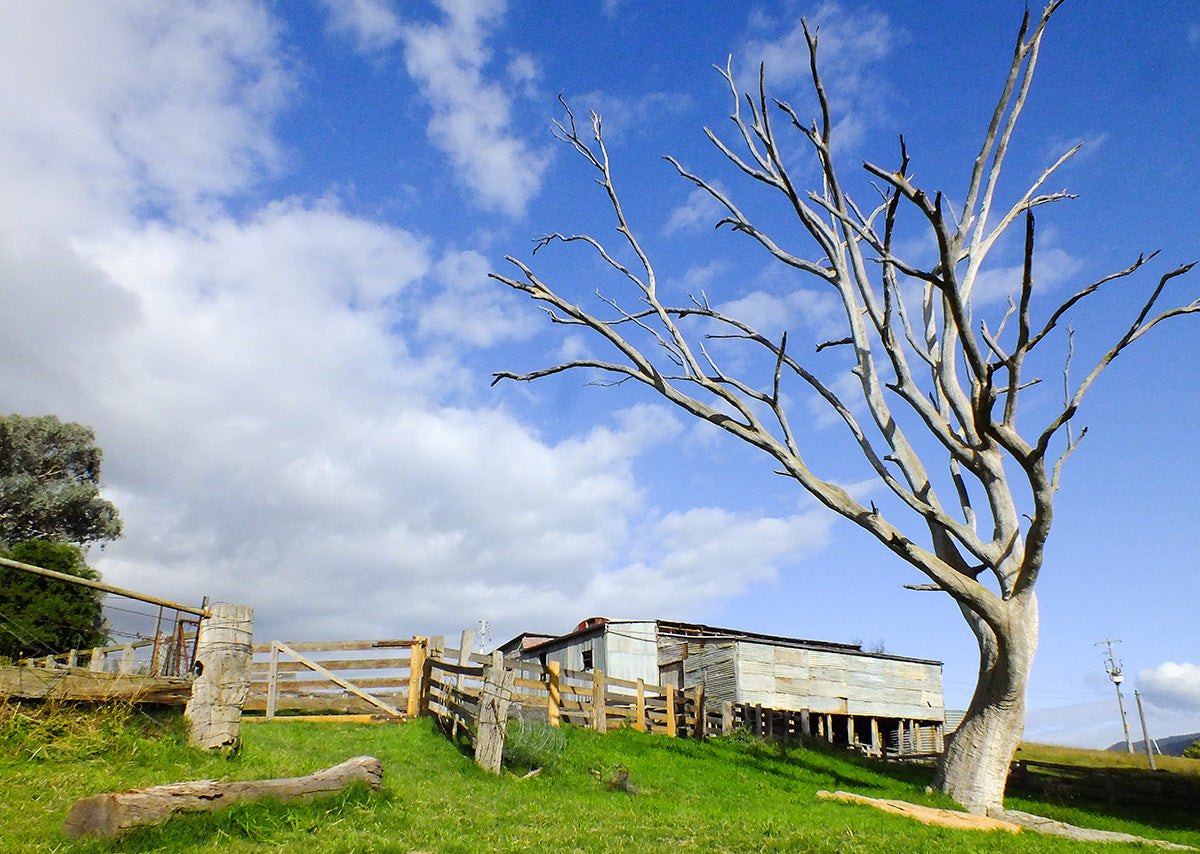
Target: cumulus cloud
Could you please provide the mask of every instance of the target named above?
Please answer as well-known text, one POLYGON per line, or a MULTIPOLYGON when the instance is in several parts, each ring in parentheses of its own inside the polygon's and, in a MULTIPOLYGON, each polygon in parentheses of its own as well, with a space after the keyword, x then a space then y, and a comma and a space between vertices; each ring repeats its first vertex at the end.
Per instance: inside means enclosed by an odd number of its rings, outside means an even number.
POLYGON ((359 52, 372 53, 389 48, 402 37, 402 25, 387 0, 321 0, 329 15, 329 25, 332 30, 347 34, 354 38, 359 52))
POLYGON ((1200 712, 1200 665, 1189 663, 1164 662, 1156 667, 1139 671, 1137 675, 1138 686, 1146 699, 1164 708, 1195 713, 1200 712))
POLYGON ((538 327, 538 318, 523 301, 513 300, 507 289, 488 277, 490 262, 475 250, 449 253, 438 262, 434 271, 437 288, 435 296, 426 302, 420 313, 419 331, 422 336, 442 342, 487 347, 503 339, 529 337, 538 327))
MULTIPOLYGON (((832 106, 837 113, 834 143, 842 147, 852 147, 865 131, 865 117, 882 108, 887 87, 886 79, 874 71, 875 65, 906 37, 885 14, 859 8, 852 12, 833 2, 825 2, 808 17, 809 27, 817 32, 820 69, 832 106)), ((787 100, 789 90, 807 91, 809 76, 809 52, 799 17, 791 14, 773 17, 760 10, 751 19, 752 30, 761 34, 747 40, 735 54, 740 69, 739 82, 744 91, 757 91, 759 66, 765 65, 768 86, 779 96, 787 100)))
POLYGON ((148 207, 169 210, 177 216, 218 196, 244 188, 278 161, 279 152, 268 130, 292 83, 277 47, 276 29, 264 10, 248 0, 219 0, 213 3, 164 6, 127 3, 14 4, 5 9, 0 48, 7 59, 0 84, 0 180, 9 198, 21 198, 22 205, 7 205, 0 218, 8 233, 26 235, 49 224, 79 227, 148 207))
POLYGON ((727 212, 707 191, 698 188, 691 191, 684 203, 672 210, 663 229, 664 235, 669 236, 682 231, 690 231, 711 230, 714 226, 727 212))
POLYGON ((528 145, 512 131, 511 98, 500 84, 486 80, 485 67, 493 58, 487 44, 488 30, 496 24, 506 8, 503 0, 444 0, 439 4, 447 19, 443 24, 413 24, 404 29, 405 58, 409 74, 417 81, 434 114, 428 126, 430 141, 449 156, 459 182, 478 195, 481 206, 514 215, 520 214, 531 197, 540 189, 542 175, 549 161, 549 153, 528 145))
POLYGON ((780 518, 733 513, 719 508, 703 507, 668 514, 645 531, 647 557, 614 571, 599 574, 589 585, 584 596, 595 604, 593 612, 631 617, 629 591, 638 590, 637 604, 657 617, 684 614, 697 604, 741 593, 752 585, 775 580, 780 564, 801 559, 826 545, 832 523, 831 515, 818 510, 780 518))
MULTIPOLYGON (((1052 289, 1069 280, 1082 266, 1082 261, 1060 248, 1051 246, 1038 249, 1034 256, 1033 273, 1035 291, 1052 289)), ((1023 263, 1006 266, 988 268, 981 271, 976 280, 974 294, 976 300, 983 304, 1006 300, 1019 292, 1024 271, 1023 263)))
POLYGON ((803 288, 794 288, 783 293, 755 290, 718 308, 722 313, 744 321, 768 337, 777 338, 781 332, 801 325, 811 329, 819 336, 837 335, 842 328, 839 322, 842 310, 841 305, 836 296, 803 288))
MULTIPOLYGON (((527 335, 530 310, 483 277, 489 265, 478 249, 441 246, 417 225, 383 222, 346 208, 337 195, 270 195, 263 180, 288 167, 272 127, 300 81, 290 75, 279 28, 262 6, 241 0, 216 1, 167 12, 140 4, 73 4, 33 13, 18 4, 0 10, 0 45, 13 60, 0 71, 0 188, 14 203, 0 214, 0 393, 7 411, 50 412, 93 425, 105 454, 105 489, 125 517, 126 537, 90 557, 110 582, 179 601, 218 599, 254 604, 261 634, 292 639, 450 631, 486 616, 502 631, 539 627, 545 615, 633 611, 649 615, 771 579, 779 566, 823 543, 824 527, 802 516, 766 520, 711 508, 668 512, 649 505, 635 474, 637 458, 677 439, 683 427, 664 406, 631 406, 572 439, 547 439, 480 392, 487 380, 463 353, 527 335)), ((432 133, 461 159, 495 142, 491 163, 460 164, 484 199, 517 210, 540 181, 538 159, 510 134, 507 99, 484 80, 486 36, 504 5, 445 0, 445 25, 404 28, 405 56, 436 107, 432 133)), ((383 4, 331 3, 333 24, 355 35, 361 49, 378 49, 392 36, 383 4)), ((532 83, 536 68, 517 60, 510 73, 532 83)))

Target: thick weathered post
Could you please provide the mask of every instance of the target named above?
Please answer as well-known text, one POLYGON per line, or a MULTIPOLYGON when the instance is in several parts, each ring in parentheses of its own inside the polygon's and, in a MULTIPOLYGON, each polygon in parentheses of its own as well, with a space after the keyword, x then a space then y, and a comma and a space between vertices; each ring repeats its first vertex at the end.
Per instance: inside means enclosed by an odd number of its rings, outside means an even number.
POLYGON ((197 674, 185 712, 189 724, 188 743, 209 750, 236 750, 240 745, 240 724, 242 708, 249 690, 252 649, 253 607, 218 603, 210 607, 209 615, 200 622, 197 641, 195 670, 197 674))
POLYGON ((410 648, 410 672, 406 712, 406 716, 411 719, 419 715, 422 707, 423 685, 423 675, 425 667, 426 649, 428 642, 426 638, 414 637, 412 646, 410 648))
POLYGON ((646 732, 645 695, 645 689, 644 680, 639 677, 636 684, 636 718, 633 726, 638 732, 646 732))
POLYGON ((725 701, 722 706, 722 735, 729 735, 733 732, 734 724, 734 707, 732 701, 725 701))
POLYGON ((483 769, 494 774, 500 774, 505 743, 508 708, 514 685, 515 674, 504 666, 503 654, 498 650, 493 653, 491 664, 485 670, 479 702, 480 713, 475 750, 475 761, 483 769))
POLYGON ((703 685, 696 685, 694 690, 695 724, 693 734, 694 738, 701 740, 705 739, 706 721, 706 715, 704 699, 704 689, 703 685))
POLYGON ((666 719, 667 733, 668 737, 675 737, 677 733, 675 690, 674 686, 666 685, 666 719))
POLYGON ((603 670, 593 670, 593 687, 592 698, 593 702, 592 715, 592 728, 597 732, 603 733, 607 731, 606 688, 606 678, 603 670))
POLYGON ((105 656, 100 647, 92 649, 89 665, 89 670, 93 672, 103 672, 105 665, 105 656))
POLYGON ((561 710, 560 675, 561 664, 555 661, 547 661, 548 681, 547 685, 548 691, 548 724, 553 727, 560 726, 561 710))

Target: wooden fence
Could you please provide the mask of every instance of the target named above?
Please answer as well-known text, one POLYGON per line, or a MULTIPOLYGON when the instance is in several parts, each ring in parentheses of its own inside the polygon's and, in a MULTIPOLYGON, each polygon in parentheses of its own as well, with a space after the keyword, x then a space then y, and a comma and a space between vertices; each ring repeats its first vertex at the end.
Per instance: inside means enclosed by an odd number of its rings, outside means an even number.
POLYGON ((415 716, 419 711, 423 665, 428 645, 425 638, 408 639, 314 642, 275 642, 254 645, 250 691, 243 709, 264 712, 269 720, 281 712, 291 715, 298 713, 373 715, 397 718, 415 716))
POLYGON ((63 653, 24 659, 19 663, 23 666, 55 670, 82 668, 97 673, 113 673, 121 675, 160 676, 187 676, 193 662, 196 635, 195 630, 184 632, 184 621, 180 621, 175 632, 124 644, 81 650, 73 650, 63 653))

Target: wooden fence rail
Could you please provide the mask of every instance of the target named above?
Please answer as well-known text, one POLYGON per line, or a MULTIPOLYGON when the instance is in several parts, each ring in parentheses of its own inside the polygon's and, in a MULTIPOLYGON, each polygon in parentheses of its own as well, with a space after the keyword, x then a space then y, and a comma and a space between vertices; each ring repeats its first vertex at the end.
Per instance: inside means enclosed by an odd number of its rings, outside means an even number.
POLYGON ((281 712, 290 714, 305 713, 377 714, 395 718, 417 715, 422 689, 420 684, 427 642, 424 638, 311 642, 274 642, 254 645, 250 692, 244 708, 248 711, 263 711, 270 720, 281 712))
POLYGON ((174 634, 166 634, 129 643, 88 649, 74 649, 64 653, 23 659, 19 662, 20 666, 57 670, 82 668, 98 673, 116 673, 121 675, 186 676, 192 663, 196 633, 178 631, 174 634))

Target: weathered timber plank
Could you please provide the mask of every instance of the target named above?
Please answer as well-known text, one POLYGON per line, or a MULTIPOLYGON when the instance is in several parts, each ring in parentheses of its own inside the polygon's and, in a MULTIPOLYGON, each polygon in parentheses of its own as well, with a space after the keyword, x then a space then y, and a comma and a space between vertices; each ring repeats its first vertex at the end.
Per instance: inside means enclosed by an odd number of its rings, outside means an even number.
POLYGON ((191 679, 184 677, 159 677, 137 676, 92 671, 84 668, 47 670, 39 668, 8 666, 0 668, 0 696, 27 699, 53 699, 91 701, 118 700, 140 703, 156 703, 168 705, 183 705, 191 694, 191 679))
POLYGON ((430 659, 430 665, 432 669, 454 674, 460 674, 471 678, 482 679, 484 668, 476 665, 462 665, 447 661, 430 659))
MULTIPOLYGON (((330 641, 284 642, 291 648, 303 652, 338 651, 384 649, 391 648, 402 649, 411 647, 414 642, 410 639, 397 639, 395 640, 364 640, 330 641)), ((271 651, 272 643, 261 643, 252 645, 253 654, 266 654, 271 651)))
MULTIPOLYGON (((327 660, 313 659, 329 670, 341 671, 385 669, 409 670, 410 658, 377 658, 375 659, 345 659, 327 660)), ((297 661, 280 661, 278 665, 278 672, 302 672, 309 669, 297 661)), ((257 675, 267 672, 270 666, 268 662, 255 662, 251 672, 257 675)))
MULTIPOLYGON (((353 680, 358 687, 384 688, 394 688, 399 691, 406 694, 409 680, 404 678, 374 677, 372 678, 361 678, 353 680)), ((279 692, 288 691, 318 689, 323 686, 328 689, 332 687, 330 679, 307 680, 281 679, 277 682, 279 692)), ((252 681, 250 689, 252 694, 265 694, 268 688, 268 683, 264 681, 252 681)))

